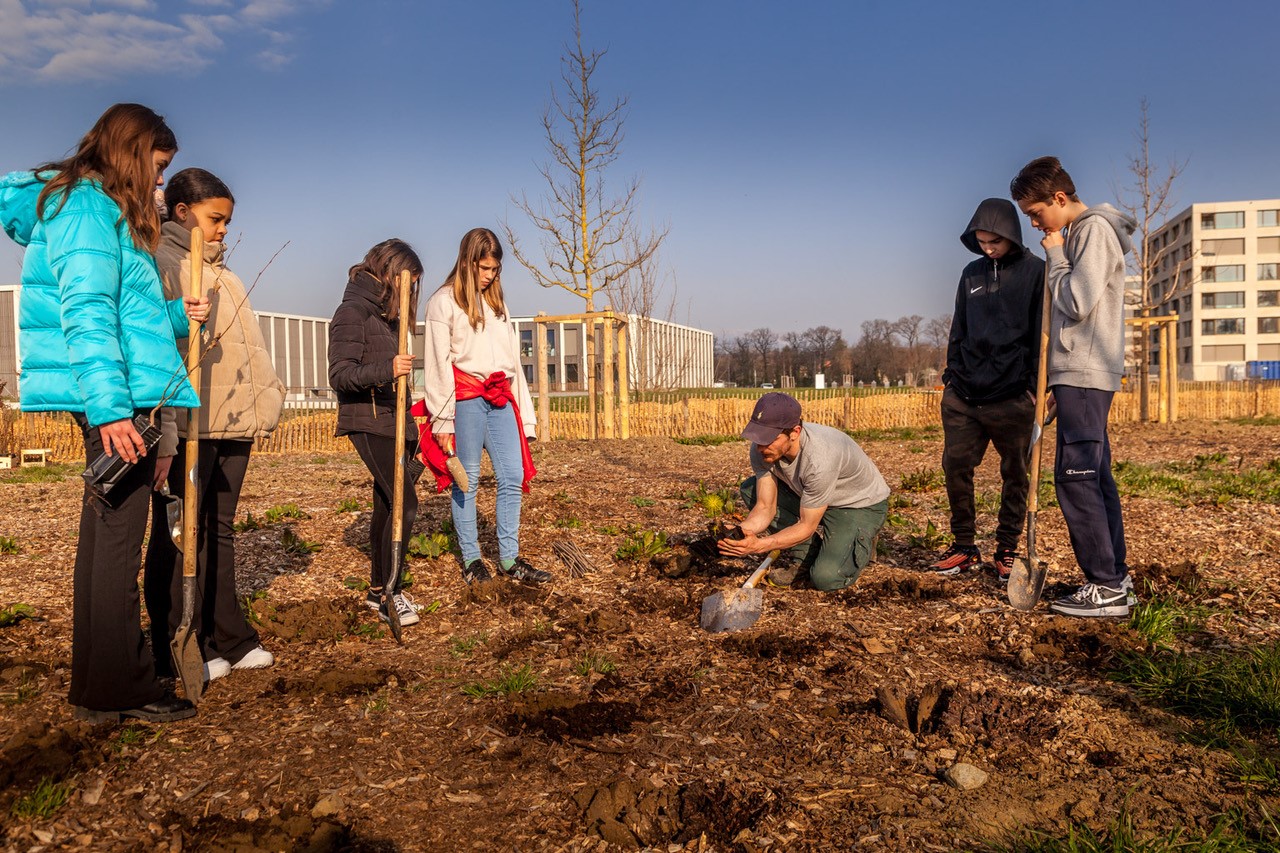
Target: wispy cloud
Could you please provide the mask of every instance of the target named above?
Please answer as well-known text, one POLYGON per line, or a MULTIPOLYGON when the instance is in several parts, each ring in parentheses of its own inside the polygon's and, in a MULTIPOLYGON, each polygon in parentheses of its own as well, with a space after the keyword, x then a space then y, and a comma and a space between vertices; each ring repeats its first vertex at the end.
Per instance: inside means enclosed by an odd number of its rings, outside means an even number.
POLYGON ((161 4, 149 0, 0 0, 0 85, 21 81, 68 82, 123 78, 133 75, 180 71, 191 74, 232 52, 252 56, 265 68, 278 69, 293 60, 293 54, 280 48, 293 39, 284 26, 304 9, 324 4, 328 0, 188 0, 161 4))

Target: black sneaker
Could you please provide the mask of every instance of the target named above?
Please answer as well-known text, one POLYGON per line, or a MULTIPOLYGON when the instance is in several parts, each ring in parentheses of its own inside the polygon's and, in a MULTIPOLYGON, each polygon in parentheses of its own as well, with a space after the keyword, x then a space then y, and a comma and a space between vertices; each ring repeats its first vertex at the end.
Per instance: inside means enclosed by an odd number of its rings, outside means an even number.
POLYGON ((1130 612, 1129 593, 1126 589, 1114 589, 1086 582, 1073 594, 1059 598, 1050 604, 1049 610, 1068 616, 1087 617, 1128 616, 1130 612))
POLYGON ((944 552, 938 558, 930 567, 935 574, 949 576, 958 574, 963 570, 980 563, 981 556, 977 546, 953 544, 944 552))
POLYGON ((541 584, 550 581, 552 577, 550 573, 534 567, 522 558, 517 557, 513 565, 509 568, 500 567, 499 571, 508 577, 522 582, 541 584))
POLYGON ((997 582, 1004 584, 1008 584, 1017 556, 1016 551, 1011 549, 997 548, 993 562, 993 566, 994 576, 997 582))
POLYGON ((482 583, 492 580, 492 573, 488 565, 483 558, 477 558, 466 565, 462 571, 462 577, 468 585, 478 582, 482 583))

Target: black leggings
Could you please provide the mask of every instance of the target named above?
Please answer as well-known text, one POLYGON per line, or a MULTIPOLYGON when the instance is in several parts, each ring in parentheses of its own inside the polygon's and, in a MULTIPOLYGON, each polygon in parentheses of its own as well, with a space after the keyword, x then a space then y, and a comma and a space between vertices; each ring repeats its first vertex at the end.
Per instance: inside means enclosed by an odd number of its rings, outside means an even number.
MULTIPOLYGON (((392 493, 395 474, 395 439, 370 433, 357 432, 347 435, 373 477, 373 507, 370 528, 371 558, 370 586, 379 590, 392 575, 391 532, 392 493)), ((418 497, 412 476, 406 465, 404 490, 402 540, 407 543, 416 517, 418 497)), ((417 439, 406 441, 406 459, 412 459, 418 448, 417 439)), ((394 575, 397 589, 405 559, 402 547, 400 564, 394 575)))

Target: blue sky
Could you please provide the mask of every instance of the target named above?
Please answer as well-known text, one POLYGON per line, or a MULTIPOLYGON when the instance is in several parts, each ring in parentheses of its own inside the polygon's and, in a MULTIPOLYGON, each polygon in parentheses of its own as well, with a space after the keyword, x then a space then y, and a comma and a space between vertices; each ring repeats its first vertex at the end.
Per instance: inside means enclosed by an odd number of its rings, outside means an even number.
MULTIPOLYGON (((781 333, 826 324, 856 341, 863 320, 948 313, 960 269, 971 258, 957 237, 981 198, 1006 195, 1009 180, 1026 160, 1050 152, 1063 158, 1087 204, 1112 200, 1125 174, 1142 97, 1149 99, 1154 157, 1189 161, 1175 193, 1180 207, 1192 202, 1280 196, 1280 94, 1274 44, 1280 4, 1252 2, 1078 3, 1065 4, 764 0, 584 0, 586 45, 608 50, 594 81, 604 98, 629 97, 624 153, 608 174, 616 183, 640 176, 639 219, 670 230, 661 259, 678 299, 677 320, 729 336, 763 325, 781 333)), ((27 168, 66 153, 107 105, 119 101, 145 102, 166 116, 183 146, 173 167, 202 166, 224 178, 238 199, 228 244, 238 243, 231 265, 249 282, 287 240, 252 297, 257 309, 328 316, 339 301, 347 269, 380 239, 401 235, 420 250, 430 283, 444 279, 466 229, 509 221, 528 245, 538 236, 509 198, 543 193, 537 165, 547 159, 539 121, 572 29, 569 0, 478 2, 303 0, 0 0, 0 170, 27 168)), ((518 313, 575 311, 573 296, 541 288, 509 257, 503 276, 510 309, 518 313)), ((20 253, 0 239, 0 283, 17 282, 20 253)))

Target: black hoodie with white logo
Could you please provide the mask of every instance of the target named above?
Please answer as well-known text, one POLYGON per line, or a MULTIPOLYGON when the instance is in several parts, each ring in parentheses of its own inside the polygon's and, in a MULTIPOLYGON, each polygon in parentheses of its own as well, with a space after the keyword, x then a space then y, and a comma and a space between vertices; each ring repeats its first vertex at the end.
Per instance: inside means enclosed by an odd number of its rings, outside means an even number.
POLYGON ((957 290, 943 381, 965 401, 974 404, 1000 402, 1035 389, 1044 283, 1044 261, 1027 251, 1022 242, 1017 210, 1009 200, 993 198, 982 201, 960 240, 969 249, 982 257, 965 266, 957 290), (975 231, 988 231, 1008 239, 1014 245, 1003 257, 993 260, 982 253, 975 231))

